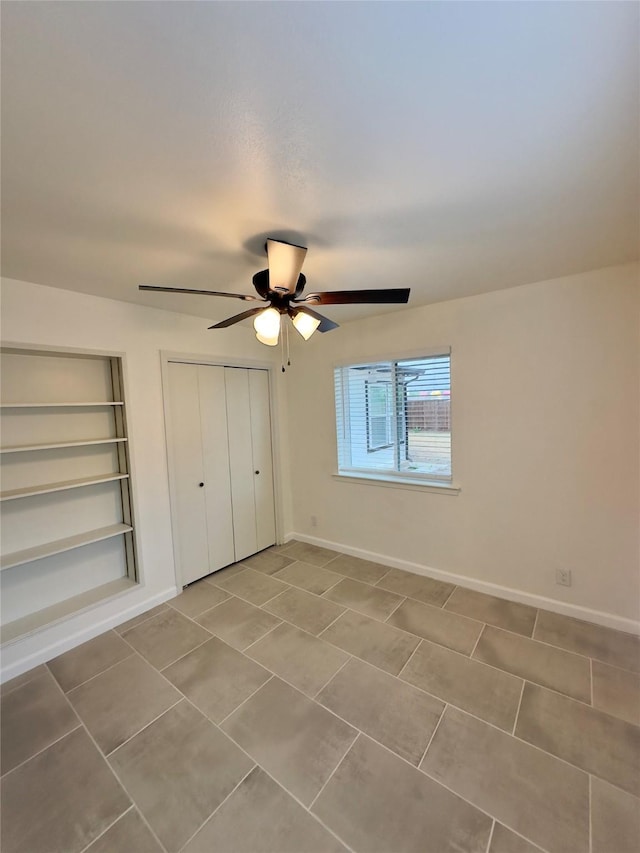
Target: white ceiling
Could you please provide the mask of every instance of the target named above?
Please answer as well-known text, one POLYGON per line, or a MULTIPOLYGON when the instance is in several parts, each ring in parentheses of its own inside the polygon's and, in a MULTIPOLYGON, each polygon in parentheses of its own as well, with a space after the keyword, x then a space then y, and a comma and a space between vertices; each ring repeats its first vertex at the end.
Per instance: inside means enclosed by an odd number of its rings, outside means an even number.
MULTIPOLYGON (((304 269, 312 290, 411 285, 411 306, 492 290, 633 260, 638 254, 638 149, 639 143, 638 4, 621 2, 440 2, 416 3, 152 2, 2 2, 2 261, 5 276, 220 319, 242 309, 242 303, 224 299, 139 293, 138 283, 252 292, 251 275, 267 265, 262 249, 266 235, 295 238, 310 247, 304 269)), ((332 306, 326 313, 338 322, 398 308, 332 306)))

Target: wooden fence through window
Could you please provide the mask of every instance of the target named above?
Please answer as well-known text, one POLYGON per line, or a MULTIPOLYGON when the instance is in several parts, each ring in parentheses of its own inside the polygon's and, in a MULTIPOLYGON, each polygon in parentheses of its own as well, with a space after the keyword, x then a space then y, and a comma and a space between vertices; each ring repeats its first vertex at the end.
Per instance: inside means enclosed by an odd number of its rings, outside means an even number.
POLYGON ((412 430, 418 430, 432 432, 451 432, 450 398, 443 396, 407 401, 407 429, 412 430))

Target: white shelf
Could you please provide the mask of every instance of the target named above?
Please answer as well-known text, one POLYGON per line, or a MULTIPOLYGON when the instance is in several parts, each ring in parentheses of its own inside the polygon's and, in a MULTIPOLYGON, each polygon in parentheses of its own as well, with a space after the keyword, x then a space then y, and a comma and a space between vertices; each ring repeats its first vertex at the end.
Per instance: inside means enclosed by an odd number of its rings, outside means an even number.
POLYGON ((99 484, 125 479, 130 476, 125 473, 113 473, 105 475, 97 476, 41 485, 37 486, 4 491, 0 493, 0 501, 13 500, 26 497, 46 494, 99 484))
POLYGON ((4 475, 0 499, 5 535, 0 556, 0 584, 3 600, 3 625, 0 629, 0 642, 14 642, 119 595, 126 596, 138 582, 124 392, 123 361, 121 354, 2 347, 3 384, 0 414, 4 428, 0 459, 4 475))
POLYGON ((122 406, 125 404, 121 401, 97 401, 95 402, 50 402, 14 403, 6 402, 0 403, 0 409, 44 408, 70 408, 87 407, 110 406, 122 406))
POLYGON ((99 586, 3 625, 0 629, 0 640, 2 644, 9 643, 85 610, 110 598, 127 592, 136 586, 136 582, 126 577, 123 577, 99 586))
POLYGON ((115 437, 113 438, 80 440, 76 441, 51 443, 31 445, 21 445, 0 447, 0 453, 11 453, 74 447, 96 445, 112 443, 126 442, 128 438, 122 437, 115 437))
POLYGON ((62 539, 19 551, 0 556, 0 571, 51 556, 89 544, 100 541, 130 532, 133 527, 120 523, 96 529, 62 539))

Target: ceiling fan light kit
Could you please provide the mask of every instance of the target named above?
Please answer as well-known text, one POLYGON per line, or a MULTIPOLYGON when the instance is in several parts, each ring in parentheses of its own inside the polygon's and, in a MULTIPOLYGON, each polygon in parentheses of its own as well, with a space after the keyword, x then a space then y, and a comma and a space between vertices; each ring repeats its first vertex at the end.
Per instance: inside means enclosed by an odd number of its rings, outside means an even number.
POLYGON ((320 320, 306 313, 299 311, 293 316, 292 321, 293 325, 301 336, 307 341, 317 329, 320 324, 320 320))
POLYGON ((338 324, 313 310, 310 306, 340 304, 372 303, 377 304, 407 304, 410 293, 410 288, 395 288, 318 292, 302 296, 307 281, 301 270, 307 252, 306 248, 283 241, 270 238, 265 241, 269 267, 255 274, 252 280, 258 296, 253 295, 163 286, 140 285, 139 290, 219 296, 264 303, 266 307, 255 307, 210 326, 209 329, 226 328, 252 316, 257 340, 266 345, 275 347, 278 343, 282 316, 289 316, 297 332, 307 341, 317 329, 322 333, 338 328, 338 324))
POLYGON ((281 314, 274 308, 270 307, 262 310, 254 319, 253 323, 258 341, 269 346, 276 346, 278 343, 281 321, 281 314))

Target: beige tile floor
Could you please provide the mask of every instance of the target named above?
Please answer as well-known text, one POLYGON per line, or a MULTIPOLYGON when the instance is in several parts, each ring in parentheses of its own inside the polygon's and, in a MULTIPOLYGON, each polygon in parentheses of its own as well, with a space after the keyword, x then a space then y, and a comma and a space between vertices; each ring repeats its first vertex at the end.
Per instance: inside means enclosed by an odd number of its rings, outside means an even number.
POLYGON ((329 853, 346 850, 383 853, 638 853, 640 842, 640 639, 615 631, 301 543, 271 549, 194 584, 176 598, 7 683, 2 687, 2 853, 329 853))

